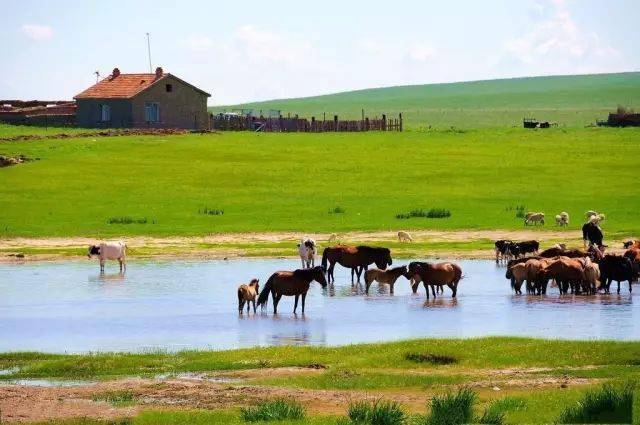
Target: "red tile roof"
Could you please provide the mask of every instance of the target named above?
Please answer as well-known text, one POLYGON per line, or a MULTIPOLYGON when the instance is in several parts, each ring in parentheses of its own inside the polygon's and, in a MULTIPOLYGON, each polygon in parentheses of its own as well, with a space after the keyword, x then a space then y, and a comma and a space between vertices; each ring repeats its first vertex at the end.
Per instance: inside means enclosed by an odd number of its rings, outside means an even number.
POLYGON ((75 97, 76 99, 89 98, 96 98, 100 99, 113 98, 130 98, 159 80, 163 78, 166 74, 156 80, 156 74, 120 74, 116 76, 111 75, 77 95, 75 97))

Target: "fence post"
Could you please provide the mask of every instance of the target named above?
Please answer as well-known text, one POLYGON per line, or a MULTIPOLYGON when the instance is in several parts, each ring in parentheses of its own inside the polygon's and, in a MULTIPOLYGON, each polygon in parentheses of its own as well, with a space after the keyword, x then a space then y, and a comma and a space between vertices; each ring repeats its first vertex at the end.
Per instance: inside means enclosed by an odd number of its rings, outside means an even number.
POLYGON ((382 117, 382 131, 386 131, 387 129, 387 125, 386 114, 383 114, 382 117))
POLYGON ((334 115, 334 131, 339 131, 338 128, 338 115, 334 115))
POLYGON ((403 130, 403 122, 402 113, 399 113, 399 131, 402 132, 403 130))

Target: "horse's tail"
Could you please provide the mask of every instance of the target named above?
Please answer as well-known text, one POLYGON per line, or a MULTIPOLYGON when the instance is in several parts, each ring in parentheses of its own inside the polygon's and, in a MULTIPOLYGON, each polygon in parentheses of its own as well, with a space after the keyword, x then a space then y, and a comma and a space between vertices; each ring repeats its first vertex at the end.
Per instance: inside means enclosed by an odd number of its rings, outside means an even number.
POLYGON ((326 271, 327 269, 328 258, 328 254, 329 248, 325 248, 323 251, 321 264, 324 270, 326 271))
POLYGON ((275 275, 272 275, 267 281, 264 286, 258 297, 257 304, 258 305, 266 305, 273 283, 273 280, 275 275))

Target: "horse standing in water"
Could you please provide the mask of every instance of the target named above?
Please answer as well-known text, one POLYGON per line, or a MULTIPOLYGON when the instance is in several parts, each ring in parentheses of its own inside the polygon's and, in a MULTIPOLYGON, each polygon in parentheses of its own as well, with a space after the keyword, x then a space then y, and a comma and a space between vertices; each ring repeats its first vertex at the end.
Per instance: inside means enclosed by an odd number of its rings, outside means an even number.
POLYGON ((294 314, 296 313, 299 297, 302 296, 302 315, 305 311, 305 305, 306 295, 313 280, 320 283, 323 289, 327 287, 327 282, 325 278, 325 271, 322 267, 318 266, 310 269, 300 269, 293 271, 279 271, 272 274, 267 281, 259 295, 257 304, 261 306, 266 305, 270 292, 272 296, 274 307, 274 314, 277 314, 277 306, 282 296, 295 296, 294 310, 294 314))
POLYGON ((307 269, 315 267, 315 257, 317 250, 315 240, 308 238, 300 240, 302 241, 297 245, 303 269, 307 269))
POLYGON ((334 268, 336 263, 351 269, 352 285, 354 278, 354 270, 357 276, 357 281, 360 282, 360 277, 363 270, 367 270, 369 265, 375 263, 378 269, 386 270, 387 266, 392 266, 392 260, 390 250, 386 248, 363 246, 351 246, 340 245, 332 247, 328 247, 323 250, 322 262, 322 266, 327 271, 328 283, 335 282, 334 273, 334 268))
POLYGON ((400 276, 406 276, 408 272, 407 266, 394 267, 396 268, 386 270, 372 269, 365 271, 365 283, 366 287, 365 292, 368 295, 370 286, 375 280, 380 284, 390 284, 390 294, 394 294, 394 287, 395 283, 400 276))
MULTIPOLYGON (((435 264, 423 262, 412 262, 409 266, 407 276, 411 277, 417 275, 423 283, 426 291, 427 299, 429 298, 429 291, 428 286, 431 286, 432 293, 435 299, 436 295, 435 286, 448 286, 452 291, 452 297, 456 298, 458 284, 462 277, 462 269, 457 265, 449 262, 435 264)), ((419 280, 412 288, 415 294, 417 291, 419 280)))
POLYGON ((239 286, 237 291, 239 304, 238 308, 240 314, 242 314, 245 302, 247 306, 247 315, 250 311, 250 306, 252 302, 254 313, 256 312, 256 299, 258 295, 259 291, 259 280, 254 278, 249 284, 242 284, 239 286))

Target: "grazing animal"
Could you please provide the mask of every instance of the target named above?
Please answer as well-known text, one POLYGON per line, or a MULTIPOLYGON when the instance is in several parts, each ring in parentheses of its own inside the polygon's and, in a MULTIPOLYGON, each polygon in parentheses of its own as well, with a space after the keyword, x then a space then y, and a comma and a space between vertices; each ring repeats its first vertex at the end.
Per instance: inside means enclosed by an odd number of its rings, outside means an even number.
POLYGON ((518 256, 522 255, 523 256, 529 253, 537 253, 539 249, 539 242, 535 240, 530 240, 528 241, 516 242, 514 247, 510 248, 516 252, 518 256))
POLYGON ((527 292, 529 293, 546 294, 548 279, 545 279, 542 273, 543 269, 554 260, 545 258, 529 258, 525 263, 527 275, 527 292))
POLYGON ((556 226, 563 226, 563 220, 561 216, 560 215, 556 215, 555 218, 556 226))
POLYGON ((250 306, 252 302, 254 313, 256 312, 256 301, 259 291, 259 279, 253 278, 249 284, 242 284, 239 286, 237 291, 239 304, 238 308, 240 314, 242 314, 245 302, 247 307, 247 315, 250 311, 250 306))
MULTIPOLYGON (((527 278, 526 263, 517 263, 510 268, 511 284, 512 289, 518 294, 522 294, 521 288, 523 283, 527 278)), ((529 290, 526 291, 529 293, 529 290)))
POLYGON ((561 294, 567 294, 570 287, 574 292, 581 286, 583 279, 583 265, 580 261, 566 257, 560 257, 545 266, 540 273, 542 278, 547 280, 554 279, 557 283, 561 294))
POLYGON ((510 240, 499 240, 494 243, 495 248, 496 262, 497 264, 502 260, 507 260, 511 257, 510 247, 514 242, 510 240))
POLYGON ((302 315, 305 311, 305 306, 306 296, 312 281, 319 282, 323 289, 327 287, 327 282, 325 278, 325 271, 323 267, 317 266, 310 269, 300 269, 293 271, 279 271, 272 274, 268 279, 258 297, 257 303, 260 307, 266 305, 270 293, 273 299, 274 309, 274 314, 277 314, 277 306, 282 296, 294 296, 295 298, 293 314, 296 314, 299 297, 302 296, 302 315))
POLYGON ((588 221, 591 217, 599 215, 598 214, 596 211, 590 210, 585 213, 586 220, 587 219, 588 221))
POLYGON ((328 239, 328 243, 333 243, 338 241, 338 235, 336 233, 332 233, 329 237, 328 239))
POLYGON ((394 292, 394 285, 397 280, 400 276, 406 276, 408 272, 407 266, 400 266, 390 269, 385 270, 375 269, 377 268, 370 269, 365 272, 365 293, 368 294, 370 285, 375 281, 381 284, 390 284, 390 293, 393 294, 394 292))
POLYGON ((543 225, 545 224, 544 217, 545 217, 544 213, 538 212, 540 213, 531 213, 526 215, 524 222, 525 226, 533 224, 535 225, 539 224, 543 225))
POLYGON ((610 286, 612 281, 617 281, 618 283, 617 293, 620 294, 620 282, 625 281, 629 281, 629 292, 632 292, 633 271, 633 267, 630 259, 619 255, 607 254, 599 262, 601 287, 608 293, 610 292, 610 286))
POLYGON ((632 263, 633 275, 634 281, 637 281, 640 277, 640 246, 636 247, 635 245, 631 245, 629 249, 626 250, 623 256, 629 259, 632 263))
POLYGON ((327 271, 328 283, 335 282, 334 273, 335 263, 351 269, 352 284, 354 279, 354 270, 357 275, 357 281, 360 282, 360 277, 363 270, 367 270, 369 265, 375 263, 377 268, 383 270, 392 265, 391 251, 387 248, 363 246, 352 246, 338 245, 333 247, 328 247, 323 250, 322 261, 322 266, 327 271))
POLYGON ((563 211, 563 212, 560 213, 560 216, 562 220, 562 225, 564 226, 568 226, 569 224, 569 215, 568 213, 563 211))
POLYGON ((103 242, 97 245, 91 245, 88 250, 88 258, 98 255, 101 273, 105 271, 104 270, 106 260, 118 260, 120 267, 120 271, 126 270, 126 245, 122 242, 103 242))
POLYGON ((591 216, 588 221, 590 223, 592 223, 596 225, 599 225, 601 221, 604 221, 606 217, 605 216, 604 214, 598 214, 594 216, 591 216))
POLYGON ((303 269, 313 268, 315 265, 315 255, 317 254, 317 250, 315 240, 308 238, 300 240, 302 241, 297 245, 303 269))
POLYGON ((585 248, 592 243, 602 250, 605 246, 603 243, 603 233, 600 227, 596 224, 591 222, 587 222, 582 226, 583 240, 585 248))
POLYGON ((599 265, 591 261, 591 259, 587 257, 586 259, 579 260, 583 262, 583 271, 584 275, 583 282, 583 291, 584 291, 590 294, 595 294, 599 286, 600 272, 599 265))
POLYGON ((545 258, 552 258, 560 256, 563 256, 571 258, 585 257, 590 256, 588 252, 576 249, 568 249, 562 248, 562 244, 557 244, 541 252, 538 256, 545 258))
POLYGON ((397 235, 398 237, 399 242, 409 242, 413 241, 413 240, 409 233, 402 231, 398 231, 397 235))
POLYGON ((629 249, 633 247, 636 248, 640 248, 640 241, 638 240, 630 240, 623 243, 623 248, 625 249, 629 249))
MULTIPOLYGON (((462 270, 458 265, 446 262, 437 264, 412 262, 409 266, 409 275, 418 275, 423 283, 428 300, 429 296, 428 286, 431 286, 432 294, 436 297, 435 286, 448 286, 452 291, 452 297, 456 298, 458 284, 462 277, 462 270)), ((414 294, 417 290, 417 284, 413 288, 414 294)))

